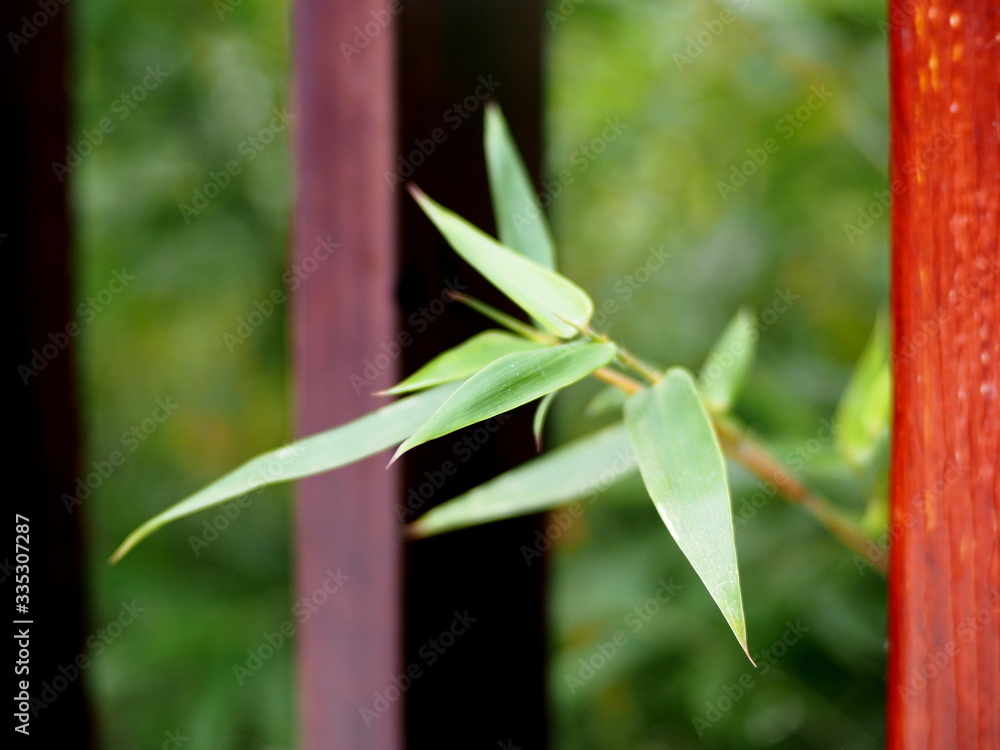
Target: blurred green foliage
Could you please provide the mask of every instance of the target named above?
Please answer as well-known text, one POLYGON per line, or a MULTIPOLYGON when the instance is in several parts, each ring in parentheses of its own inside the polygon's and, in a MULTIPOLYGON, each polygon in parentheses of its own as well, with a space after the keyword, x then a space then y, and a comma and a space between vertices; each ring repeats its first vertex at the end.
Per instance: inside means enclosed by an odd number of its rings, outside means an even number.
MULTIPOLYGON (((548 172, 568 171, 552 204, 561 270, 609 305, 606 327, 616 340, 663 363, 697 366, 736 308, 748 304, 760 315, 759 355, 735 412, 813 485, 860 515, 862 499, 857 481, 845 471, 825 428, 887 294, 887 233, 884 215, 852 242, 845 230, 886 189, 887 75, 881 7, 851 1, 695 3, 588 0, 556 23, 550 51, 548 172), (624 126, 616 138, 603 137, 608 117, 624 126)), ((557 717, 557 747, 565 750, 727 748, 873 748, 882 747, 885 585, 871 570, 861 576, 851 556, 801 511, 762 490, 754 479, 730 464, 750 649, 761 669, 755 671, 732 642, 708 595, 663 528, 637 481, 629 489, 613 489, 566 532, 554 560, 551 691, 557 717), (627 639, 601 669, 601 643, 606 653, 617 632, 627 639), (664 583, 680 588, 666 605, 654 598, 664 583)), ((599 385, 582 386, 556 402, 560 438, 593 428, 581 411, 599 385)))
MULTIPOLYGON (((73 172, 80 298, 97 293, 121 267, 136 278, 86 329, 80 340, 88 465, 120 450, 127 459, 86 501, 93 626, 99 629, 132 599, 146 611, 96 659, 88 674, 105 747, 160 747, 171 730, 192 738, 188 747, 270 748, 294 745, 292 647, 286 645, 240 686, 232 669, 290 616, 288 488, 267 489, 206 547, 191 548, 217 514, 195 516, 158 533, 122 565, 108 569, 105 556, 138 523, 250 456, 279 445, 290 434, 284 309, 280 307, 240 344, 224 340, 282 281, 290 200, 287 131, 270 125, 287 102, 288 6, 261 2, 128 4, 106 0, 72 7, 76 36, 74 146, 105 117, 116 125, 73 172), (147 435, 141 428, 159 399, 171 399, 179 408, 147 435), (205 208, 185 217, 179 205, 190 205, 224 181, 205 208), (142 85, 149 65, 168 74, 152 87, 142 85), (138 445, 123 438, 134 425, 145 437, 138 445), (274 138, 258 150, 263 128, 274 138)), ((548 184, 562 271, 591 292, 616 340, 664 363, 695 367, 738 306, 749 305, 762 315, 759 355, 736 412, 815 487, 861 515, 861 490, 821 438, 887 292, 885 215, 857 237, 846 233, 885 188, 887 92, 883 8, 854 0, 689 2, 644 0, 583 0, 550 4, 548 81, 548 184)), ((885 585, 799 510, 760 491, 751 477, 731 468, 751 653, 759 655, 786 638, 753 672, 637 482, 608 492, 564 533, 553 559, 551 688, 558 748, 873 748, 881 746, 885 585), (627 642, 585 681, 580 668, 621 630, 627 642), (664 605, 654 598, 666 582, 672 592, 664 605)), ((605 423, 581 415, 598 384, 581 384, 556 400, 555 442, 605 423)))

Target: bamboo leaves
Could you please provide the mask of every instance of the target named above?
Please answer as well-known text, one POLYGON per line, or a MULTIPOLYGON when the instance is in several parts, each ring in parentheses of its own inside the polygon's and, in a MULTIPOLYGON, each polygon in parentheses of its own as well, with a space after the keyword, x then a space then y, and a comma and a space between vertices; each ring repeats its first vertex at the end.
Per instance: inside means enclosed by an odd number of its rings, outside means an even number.
POLYGON ((625 421, 646 487, 665 525, 712 595, 745 652, 747 648, 746 631, 737 564, 730 496, 723 457, 713 426, 701 401, 693 379, 686 370, 674 368, 657 384, 630 397, 625 403, 625 421))
POLYGON ((567 278, 535 262, 502 244, 456 214, 444 208, 418 189, 411 187, 411 192, 422 209, 457 253, 513 301, 548 330, 564 339, 571 338, 587 325, 593 312, 593 303, 587 294, 567 278))
POLYGON ((129 535, 112 556, 113 563, 119 560, 135 545, 166 524, 268 485, 301 478, 338 468, 378 453, 399 443, 425 422, 458 387, 450 383, 392 403, 353 421, 291 443, 280 449, 260 455, 148 520, 129 535))
POLYGON ((490 188, 499 240, 547 269, 555 269, 555 249, 550 230, 527 171, 511 136, 507 123, 498 106, 489 104, 486 111, 484 142, 490 188))
POLYGON ((611 361, 616 355, 616 347, 610 344, 581 341, 534 351, 510 354, 489 365, 464 383, 440 408, 437 412, 397 449, 392 462, 411 448, 474 423, 513 409, 580 380, 611 361))

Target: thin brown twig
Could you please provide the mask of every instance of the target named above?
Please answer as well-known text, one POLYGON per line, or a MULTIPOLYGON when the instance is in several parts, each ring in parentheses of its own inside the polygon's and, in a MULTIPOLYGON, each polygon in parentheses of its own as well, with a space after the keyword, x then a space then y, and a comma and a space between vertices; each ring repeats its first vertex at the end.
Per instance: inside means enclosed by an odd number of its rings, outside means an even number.
POLYGON ((759 479, 773 483, 779 493, 788 500, 801 506, 809 512, 836 538, 870 563, 873 567, 884 575, 888 572, 883 556, 873 560, 868 553, 869 539, 856 524, 846 517, 826 499, 810 491, 786 470, 784 466, 761 446, 742 433, 718 420, 714 420, 717 433, 727 454, 759 479))

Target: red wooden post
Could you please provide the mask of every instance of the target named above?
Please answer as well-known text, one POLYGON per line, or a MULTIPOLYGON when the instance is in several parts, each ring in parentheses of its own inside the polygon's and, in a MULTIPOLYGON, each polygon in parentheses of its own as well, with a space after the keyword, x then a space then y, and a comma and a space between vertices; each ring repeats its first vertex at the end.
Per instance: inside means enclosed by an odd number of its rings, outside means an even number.
MULTIPOLYGON (((381 26, 359 53, 347 55, 341 43, 352 45, 354 29, 387 12, 385 0, 340 1, 300 0, 294 6, 294 54, 293 125, 296 168, 293 261, 316 268, 293 294, 293 360, 297 433, 304 436, 369 412, 376 400, 351 388, 351 376, 362 376, 366 359, 377 361, 381 343, 394 340, 396 334, 395 281, 395 195, 387 189, 382 175, 394 167, 394 22, 381 26), (315 263, 323 243, 337 243, 330 257, 315 263)), ((385 471, 386 457, 375 458, 300 483, 297 490, 296 563, 298 597, 308 596, 321 589, 329 571, 340 571, 350 579, 298 629, 300 732, 303 750, 395 750, 402 746, 401 702, 394 702, 366 727, 358 710, 387 687, 390 676, 399 674, 401 643, 400 551, 398 522, 392 510, 399 488, 397 471, 385 471)), ((372 389, 391 385, 397 373, 394 361, 382 370, 372 389)))
POLYGON ((891 0, 889 15, 892 82, 893 289, 895 396, 889 634, 888 748, 994 750, 1000 746, 1000 393, 1000 8, 993 0, 891 0))

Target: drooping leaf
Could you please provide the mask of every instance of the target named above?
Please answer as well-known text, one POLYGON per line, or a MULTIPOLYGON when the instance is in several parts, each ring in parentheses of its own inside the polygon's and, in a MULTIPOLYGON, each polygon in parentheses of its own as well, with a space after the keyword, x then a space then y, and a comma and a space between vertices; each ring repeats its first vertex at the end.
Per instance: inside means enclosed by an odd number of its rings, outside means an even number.
POLYGON ((397 449, 392 461, 413 447, 522 405, 582 379, 614 358, 617 349, 611 344, 582 341, 533 351, 510 354, 492 363, 470 378, 410 437, 397 449))
POLYGON ((512 137, 507 123, 499 107, 491 103, 486 108, 484 143, 491 195, 499 239, 504 244, 549 269, 555 269, 555 250, 551 232, 526 168, 512 137))
POLYGON ((888 333, 885 319, 880 316, 859 359, 838 407, 835 420, 837 426, 836 443, 841 454, 856 471, 863 471, 871 459, 877 443, 888 432, 891 406, 891 372, 888 360, 888 333))
POLYGON ((423 210, 457 253, 540 324, 562 338, 570 338, 577 334, 577 328, 587 325, 593 311, 593 303, 587 294, 567 278, 542 266, 505 246, 456 214, 444 208, 417 189, 411 187, 411 192, 423 210))
POLYGON ((533 418, 533 432, 536 448, 539 452, 542 450, 542 440, 545 421, 552 402, 558 392, 554 391, 541 398, 533 418))
POLYGON ((719 413, 725 413, 730 409, 736 398, 753 361, 758 334, 753 317, 748 310, 741 308, 727 326, 714 344, 707 357, 699 374, 698 385, 703 397, 713 410, 719 413))
POLYGON ((420 427, 460 385, 447 384, 397 401, 357 419, 326 431, 292 442, 281 448, 256 457, 147 521, 132 532, 112 555, 111 561, 116 562, 142 540, 168 523, 269 485, 310 476, 338 468, 378 453, 399 443, 420 427))
POLYGON ((686 370, 675 368, 668 371, 660 382, 630 397, 625 404, 625 420, 644 482, 663 521, 719 607, 748 657, 745 623, 737 564, 731 503, 723 455, 710 419, 703 405, 693 379, 686 370))
POLYGON ((619 422, 533 459, 431 510, 409 527, 410 536, 425 537, 479 524, 547 510, 577 500, 593 502, 601 491, 635 473, 637 464, 625 426, 619 422))
POLYGON ((542 348, 543 344, 507 332, 496 330, 489 330, 478 334, 439 355, 395 386, 383 391, 378 395, 390 395, 411 392, 459 379, 467 378, 501 357, 511 353, 542 348))
POLYGON ((584 408, 584 414, 591 418, 623 408, 627 396, 626 392, 615 386, 607 386, 595 394, 584 408))

